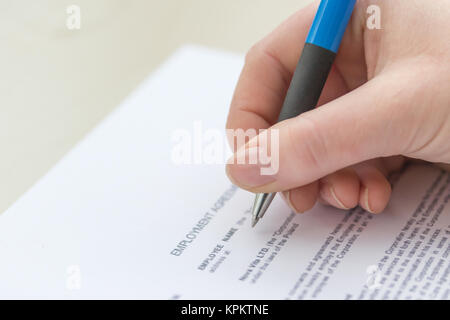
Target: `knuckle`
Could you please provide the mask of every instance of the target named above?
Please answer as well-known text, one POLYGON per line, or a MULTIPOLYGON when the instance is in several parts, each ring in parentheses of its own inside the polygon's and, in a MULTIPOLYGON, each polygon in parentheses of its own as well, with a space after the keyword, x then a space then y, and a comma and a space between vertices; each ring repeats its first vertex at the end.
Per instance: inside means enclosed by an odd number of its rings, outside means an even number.
POLYGON ((261 56, 265 49, 265 43, 261 40, 251 46, 249 50, 247 52, 245 56, 245 62, 247 63, 253 61, 259 57, 261 57, 261 56))

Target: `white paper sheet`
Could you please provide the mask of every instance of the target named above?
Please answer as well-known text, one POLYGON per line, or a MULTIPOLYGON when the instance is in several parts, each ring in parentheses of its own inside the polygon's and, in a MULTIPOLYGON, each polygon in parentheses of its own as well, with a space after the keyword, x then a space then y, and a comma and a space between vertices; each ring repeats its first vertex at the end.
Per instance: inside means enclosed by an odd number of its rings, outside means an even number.
POLYGON ((119 107, 6 212, 0 216, 0 298, 172 298, 292 299, 329 298, 336 299, 427 298, 450 299, 450 175, 430 166, 410 167, 394 180, 393 199, 384 213, 374 217, 358 208, 347 213, 319 205, 304 215, 294 215, 280 199, 275 200, 269 211, 254 230, 250 228, 250 207, 254 196, 231 186, 224 173, 223 165, 175 165, 171 159, 174 144, 173 133, 181 128, 189 131, 224 128, 229 102, 243 62, 242 57, 198 47, 185 47, 175 54, 119 107))

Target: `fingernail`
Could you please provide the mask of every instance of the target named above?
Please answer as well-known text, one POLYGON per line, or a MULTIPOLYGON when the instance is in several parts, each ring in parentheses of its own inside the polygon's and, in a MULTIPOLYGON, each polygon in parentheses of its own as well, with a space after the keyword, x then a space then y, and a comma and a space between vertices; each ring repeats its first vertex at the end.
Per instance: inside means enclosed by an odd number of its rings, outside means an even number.
POLYGON ((334 190, 333 186, 328 183, 323 183, 320 189, 320 194, 323 199, 324 200, 330 204, 338 207, 345 210, 346 210, 350 209, 344 205, 342 201, 338 198, 334 190))
POLYGON ((285 191, 281 193, 282 196, 287 203, 288 205, 294 212, 300 214, 304 212, 299 210, 295 207, 295 206, 291 200, 291 192, 289 191, 285 191))
POLYGON ((275 177, 272 175, 263 175, 261 172, 261 165, 257 162, 258 156, 260 151, 258 147, 247 148, 249 149, 241 148, 228 162, 226 170, 229 177, 231 181, 238 185, 245 187, 253 188, 263 186, 275 181, 275 177), (250 161, 255 159, 256 161, 250 161))
POLYGON ((365 209, 371 213, 373 213, 375 212, 371 209, 369 201, 369 189, 366 187, 364 187, 363 192, 363 201, 362 201, 364 205, 365 209))

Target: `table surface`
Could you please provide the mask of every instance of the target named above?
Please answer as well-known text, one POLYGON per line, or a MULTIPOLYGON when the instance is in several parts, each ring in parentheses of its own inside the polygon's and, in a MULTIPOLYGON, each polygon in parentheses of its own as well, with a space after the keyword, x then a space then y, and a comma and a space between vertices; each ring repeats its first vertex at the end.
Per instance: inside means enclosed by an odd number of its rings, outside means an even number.
POLYGON ((0 145, 1 149, 0 172, 0 212, 2 212, 42 176, 91 129, 115 107, 159 64, 178 47, 186 43, 199 44, 242 53, 295 11, 307 4, 310 0, 285 0, 281 2, 266 0, 230 0, 226 1, 208 0, 52 0, 31 1, 27 0, 5 0, 0 2, 0 37, 3 43, 0 52, 0 145), (81 11, 81 29, 69 30, 66 25, 67 17, 67 6, 78 5, 81 11))

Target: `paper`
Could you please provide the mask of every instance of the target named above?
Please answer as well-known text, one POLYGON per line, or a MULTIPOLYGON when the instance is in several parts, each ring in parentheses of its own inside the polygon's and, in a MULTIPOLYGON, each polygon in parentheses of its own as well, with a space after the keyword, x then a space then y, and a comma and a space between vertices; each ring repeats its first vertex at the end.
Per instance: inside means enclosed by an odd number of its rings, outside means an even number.
POLYGON ((174 132, 181 129, 197 135, 209 129, 223 129, 229 104, 243 61, 242 57, 198 47, 185 47, 174 55, 114 112, 69 153, 43 178, 0 217, 0 298, 87 298, 230 299, 350 299, 417 298, 450 299, 450 175, 431 166, 411 166, 394 179, 392 200, 384 213, 375 216, 358 209, 347 212, 319 205, 303 215, 294 215, 278 197, 254 230, 250 226, 250 209, 254 195, 231 186, 220 164, 197 164, 208 160, 196 151, 196 137, 192 141, 192 165, 177 165, 173 163, 174 132))

